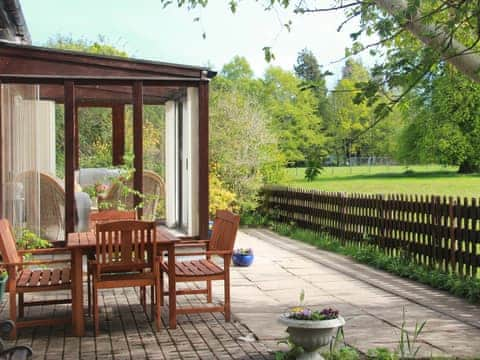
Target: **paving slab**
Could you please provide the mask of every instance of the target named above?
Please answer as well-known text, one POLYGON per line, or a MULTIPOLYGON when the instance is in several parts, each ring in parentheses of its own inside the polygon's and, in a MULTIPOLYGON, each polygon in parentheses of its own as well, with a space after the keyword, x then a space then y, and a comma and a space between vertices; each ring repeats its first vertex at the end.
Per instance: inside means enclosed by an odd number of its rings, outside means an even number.
MULTIPOLYGON (((420 336, 418 343, 420 356, 471 358, 480 355, 480 342, 472 339, 480 339, 480 306, 466 302, 445 292, 359 264, 346 257, 320 250, 312 246, 284 237, 263 229, 247 229, 238 234, 236 247, 253 247, 255 254, 255 262, 247 272, 243 269, 234 267, 231 271, 249 278, 252 287, 272 298, 279 304, 279 311, 298 304, 298 294, 303 288, 306 294, 305 303, 313 307, 333 306, 338 308, 347 321, 345 327, 346 343, 366 354, 370 348, 385 347, 393 350, 398 349, 404 310, 406 322, 403 329, 412 333, 417 322, 426 321, 425 329, 420 336), (279 276, 286 276, 284 281, 274 280, 279 276), (259 275, 254 275, 258 261, 259 275), (265 275, 265 268, 269 268, 269 274, 265 275)), ((234 315, 256 334, 261 343, 266 344, 273 349, 281 348, 274 342, 285 337, 285 328, 279 325, 274 311, 277 307, 271 309, 253 313, 242 311, 239 303, 234 303, 233 308, 234 315)), ((258 299, 265 299, 260 294, 258 299)))

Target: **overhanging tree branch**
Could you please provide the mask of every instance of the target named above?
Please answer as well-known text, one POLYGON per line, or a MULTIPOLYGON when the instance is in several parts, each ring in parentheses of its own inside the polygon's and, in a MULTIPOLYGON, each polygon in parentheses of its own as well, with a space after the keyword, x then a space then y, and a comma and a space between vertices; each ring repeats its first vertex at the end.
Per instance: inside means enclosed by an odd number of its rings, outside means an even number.
MULTIPOLYGON (((405 21, 402 25, 422 42, 440 53, 442 58, 450 63, 466 76, 476 82, 480 82, 480 55, 469 51, 469 48, 455 38, 450 36, 450 33, 445 28, 422 22, 419 16, 413 15, 405 21), (458 56, 455 54, 462 54, 458 56)), ((375 0, 376 5, 396 18, 406 14, 409 6, 405 0, 375 0)))

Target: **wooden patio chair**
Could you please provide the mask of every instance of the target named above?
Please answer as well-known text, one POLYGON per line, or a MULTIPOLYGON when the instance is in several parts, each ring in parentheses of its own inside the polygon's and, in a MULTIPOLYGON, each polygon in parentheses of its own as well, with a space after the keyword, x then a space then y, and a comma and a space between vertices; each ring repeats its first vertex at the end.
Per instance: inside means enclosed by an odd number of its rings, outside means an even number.
MULTIPOLYGON (((90 213, 89 221, 89 225, 90 231, 95 232, 96 224, 104 222, 126 220, 136 220, 136 212, 132 210, 133 211, 125 211, 113 209, 103 210, 104 211, 94 212, 90 213)), ((88 297, 87 295, 88 303, 88 314, 91 315, 91 309, 92 311, 91 302, 91 285, 92 269, 89 262, 87 269, 87 287, 88 297)), ((95 253, 88 254, 88 260, 95 260, 95 255, 95 253)))
MULTIPOLYGON (((156 249, 156 227, 155 222, 135 221, 115 221, 96 224, 96 259, 90 261, 93 273, 93 310, 95 329, 95 335, 99 334, 99 319, 98 290, 103 289, 108 289, 130 287, 142 287, 151 286, 152 291, 151 308, 152 319, 155 316, 157 330, 160 330, 160 294, 158 290, 160 283, 158 264, 154 261, 156 249)), ((145 311, 146 305, 142 304, 145 311)))
MULTIPOLYGON (((205 281, 207 286, 205 289, 185 289, 179 290, 175 289, 175 295, 198 294, 206 294, 208 303, 212 303, 212 281, 219 280, 224 281, 224 303, 220 306, 186 307, 177 308, 176 301, 173 301, 175 310, 170 312, 170 326, 176 328, 176 318, 177 314, 186 314, 208 312, 223 312, 226 321, 230 321, 231 316, 230 305, 230 265, 234 244, 240 221, 240 217, 237 215, 225 210, 217 211, 210 240, 179 240, 175 247, 177 249, 183 249, 203 247, 204 251, 197 251, 175 252, 175 257, 184 256, 202 256, 205 258, 197 260, 175 261, 175 284, 178 282, 194 282, 205 281), (212 256, 219 256, 223 258, 223 267, 212 260, 212 256)), ((161 297, 163 303, 163 296, 168 293, 163 293, 163 272, 168 274, 170 270, 167 262, 160 259, 161 264, 160 271, 160 288, 162 292, 161 297)))
MULTIPOLYGON (((61 248, 33 249, 17 251, 14 235, 8 220, 4 219, 0 219, 0 250, 4 264, 8 273, 8 278, 7 287, 9 295, 10 319, 14 322, 17 328, 71 323, 71 316, 65 317, 30 320, 18 320, 24 318, 24 306, 38 306, 71 303, 71 298, 67 299, 46 300, 27 302, 24 301, 24 293, 43 292, 66 290, 71 290, 71 284, 70 267, 49 269, 42 266, 47 265, 70 262, 70 259, 49 260, 31 261, 27 262, 23 261, 22 254, 27 253, 34 255, 50 255, 62 253, 66 253, 71 254, 69 250, 61 248), (25 267, 33 265, 41 268, 32 270, 25 267), (18 317, 17 314, 17 294, 18 296, 18 317)), ((16 329, 12 329, 12 337, 16 337, 16 329)))
POLYGON ((89 220, 89 225, 90 231, 95 231, 97 223, 107 222, 111 221, 130 220, 136 220, 137 213, 133 210, 126 210, 106 209, 108 210, 103 210, 96 212, 91 212, 89 220))

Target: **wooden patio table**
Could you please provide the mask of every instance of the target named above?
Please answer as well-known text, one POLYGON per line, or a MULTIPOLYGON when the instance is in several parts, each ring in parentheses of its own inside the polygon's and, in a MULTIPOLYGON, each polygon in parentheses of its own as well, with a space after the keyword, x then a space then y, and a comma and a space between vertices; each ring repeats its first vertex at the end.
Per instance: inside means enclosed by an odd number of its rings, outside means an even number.
MULTIPOLYGON (((71 250, 71 270, 72 292, 72 320, 73 334, 76 336, 84 336, 85 332, 83 281, 83 256, 95 251, 96 245, 96 236, 94 232, 78 232, 69 234, 66 247, 71 250)), ((173 328, 176 324, 175 318, 171 315, 175 313, 175 268, 175 242, 180 240, 164 228, 157 228, 157 246, 159 252, 167 252, 168 258, 168 267, 174 271, 169 271, 169 326, 173 328)))

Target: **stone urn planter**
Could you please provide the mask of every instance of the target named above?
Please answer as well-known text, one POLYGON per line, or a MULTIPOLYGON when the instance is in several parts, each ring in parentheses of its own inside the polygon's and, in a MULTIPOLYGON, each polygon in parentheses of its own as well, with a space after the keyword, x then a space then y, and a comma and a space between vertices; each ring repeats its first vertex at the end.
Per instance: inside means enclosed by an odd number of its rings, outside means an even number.
POLYGON ((312 360, 323 359, 323 358, 318 351, 321 347, 329 344, 332 339, 336 334, 337 329, 345 324, 345 320, 340 316, 334 319, 322 320, 301 320, 290 318, 288 313, 280 315, 279 322, 287 326, 287 332, 289 333, 291 341, 296 345, 302 347, 304 352, 297 358, 301 360, 312 360))

